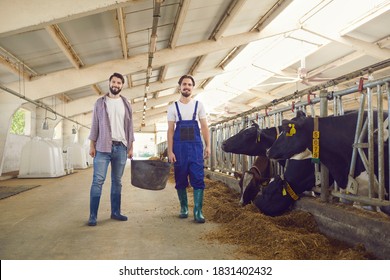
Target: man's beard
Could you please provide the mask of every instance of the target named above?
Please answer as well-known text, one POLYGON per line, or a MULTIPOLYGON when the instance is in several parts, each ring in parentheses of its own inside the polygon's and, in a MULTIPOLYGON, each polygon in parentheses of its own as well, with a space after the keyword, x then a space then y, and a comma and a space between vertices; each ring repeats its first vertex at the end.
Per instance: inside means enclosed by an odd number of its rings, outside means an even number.
POLYGON ((181 94, 185 97, 189 97, 191 94, 191 92, 189 91, 181 91, 181 94))
POLYGON ((111 93, 111 94, 116 95, 120 93, 121 91, 120 87, 118 90, 118 88, 110 87, 109 89, 111 93))

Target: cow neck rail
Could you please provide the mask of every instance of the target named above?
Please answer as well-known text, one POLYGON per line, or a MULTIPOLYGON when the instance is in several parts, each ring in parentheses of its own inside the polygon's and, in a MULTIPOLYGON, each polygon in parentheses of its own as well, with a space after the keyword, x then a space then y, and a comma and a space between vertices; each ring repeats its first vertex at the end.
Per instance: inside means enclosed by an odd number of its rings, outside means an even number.
MULTIPOLYGON (((291 106, 287 106, 279 109, 272 110, 272 113, 263 114, 259 112, 267 108, 271 108, 276 105, 296 99, 305 95, 313 93, 317 91, 330 88, 342 82, 346 82, 345 76, 341 76, 345 78, 339 78, 335 79, 333 84, 328 81, 325 86, 324 84, 312 87, 286 96, 279 99, 276 99, 271 102, 264 105, 258 106, 251 109, 242 113, 236 115, 225 119, 221 121, 210 124, 210 127, 226 124, 232 121, 234 121, 240 118, 244 118, 248 121, 255 119, 248 117, 256 112, 257 114, 256 118, 268 117, 269 114, 274 114, 284 112, 291 110, 291 106), (336 82, 337 79, 340 82, 336 82)), ((338 91, 329 91, 328 99, 332 99, 336 97, 342 97, 342 96, 357 92, 360 86, 358 85, 347 89, 338 91)), ((366 83, 362 86, 364 90, 371 87, 375 87, 384 83, 390 82, 390 76, 388 76, 383 78, 366 83)), ((320 102, 320 97, 310 99, 309 103, 306 99, 305 101, 295 102, 295 108, 303 107, 309 105, 315 104, 320 102)), ((349 79, 348 80, 361 76, 363 72, 359 72, 360 74, 349 79)), ((390 58, 388 64, 387 66, 390 66, 390 58)))

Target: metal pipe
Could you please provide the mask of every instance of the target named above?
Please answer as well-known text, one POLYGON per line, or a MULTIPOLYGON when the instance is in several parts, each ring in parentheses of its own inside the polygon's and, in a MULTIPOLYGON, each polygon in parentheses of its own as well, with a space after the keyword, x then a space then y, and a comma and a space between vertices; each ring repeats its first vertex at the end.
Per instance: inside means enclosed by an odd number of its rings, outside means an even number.
POLYGON ((384 171, 384 129, 383 122, 384 124, 383 115, 383 104, 381 87, 379 84, 377 87, 377 98, 378 108, 377 113, 378 135, 378 139, 377 143, 378 147, 378 180, 379 188, 378 197, 379 199, 383 199, 385 184, 384 180, 385 176, 384 171))
POLYGON ((46 110, 51 112, 54 114, 59 116, 80 126, 90 129, 90 127, 83 125, 78 122, 63 115, 58 113, 54 110, 48 106, 44 104, 26 97, 15 91, 4 86, 5 85, 0 84, 0 89, 1 89, 22 99, 26 100, 26 101, 46 110))
MULTIPOLYGON (((363 69, 359 70, 324 83, 298 92, 294 92, 294 93, 279 99, 276 99, 271 102, 264 105, 258 106, 251 109, 247 111, 225 119, 221 121, 211 124, 211 126, 227 122, 240 117, 246 116, 252 113, 260 111, 290 100, 293 100, 299 97, 301 97, 310 93, 331 87, 345 81, 361 76, 365 73, 375 70, 379 70, 390 66, 390 59, 385 61, 363 69)), ((390 76, 370 82, 363 85, 363 89, 370 87, 376 86, 390 81, 390 76)), ((333 93, 333 96, 342 96, 357 92, 358 90, 358 85, 350 88, 333 93)), ((296 107, 304 106, 309 105, 307 101, 302 101, 295 104, 296 107)), ((274 109, 271 113, 286 111, 285 107, 282 109, 274 109)), ((320 100, 319 97, 314 98, 310 101, 317 104, 320 100)))

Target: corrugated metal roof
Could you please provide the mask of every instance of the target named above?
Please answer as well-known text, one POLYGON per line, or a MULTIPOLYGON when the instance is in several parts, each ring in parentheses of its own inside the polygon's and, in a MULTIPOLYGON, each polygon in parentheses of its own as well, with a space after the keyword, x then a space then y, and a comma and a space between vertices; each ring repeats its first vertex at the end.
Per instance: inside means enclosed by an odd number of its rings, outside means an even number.
MULTIPOLYGON (((390 1, 341 0, 289 1, 265 0, 167 0, 163 1, 141 0, 104 0, 82 1, 82 5, 74 5, 71 1, 59 0, 55 1, 41 0, 39 5, 17 1, 2 0, 0 12, 0 84, 19 92, 21 81, 24 85, 22 94, 30 98, 51 104, 53 96, 66 103, 66 115, 72 118, 82 114, 84 125, 89 125, 93 101, 108 90, 107 79, 115 71, 123 73, 129 81, 122 93, 132 102, 137 119, 135 126, 141 128, 144 94, 149 84, 146 117, 141 131, 154 131, 154 124, 159 121, 166 122, 165 106, 179 97, 176 90, 178 77, 188 73, 194 75, 197 82, 195 94, 200 95, 219 75, 220 85, 208 90, 209 99, 214 99, 217 106, 211 107, 209 121, 213 122, 284 96, 322 82, 324 78, 335 78, 390 58, 390 1), (229 65, 242 57, 248 43, 259 39, 264 39, 256 54, 248 58, 247 65, 253 64, 250 72, 259 74, 253 77, 252 85, 245 86, 238 77, 245 75, 244 66, 228 71, 229 65), (302 78, 298 76, 302 58, 292 52, 293 46, 301 46, 306 51, 304 58, 306 77, 302 78), (150 47, 152 41, 153 21, 158 22, 156 28, 156 50, 151 56, 150 47), (147 77, 147 68, 151 61, 152 74, 147 77), (260 72, 265 78, 259 82, 260 72)), ((372 75, 376 78, 390 73, 387 69, 372 75)))

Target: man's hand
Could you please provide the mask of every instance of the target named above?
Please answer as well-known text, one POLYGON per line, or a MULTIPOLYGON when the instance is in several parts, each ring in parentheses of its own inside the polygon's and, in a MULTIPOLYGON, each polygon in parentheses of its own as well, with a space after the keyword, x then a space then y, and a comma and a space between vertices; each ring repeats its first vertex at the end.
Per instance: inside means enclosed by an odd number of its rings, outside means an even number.
POLYGON ((90 146, 89 155, 93 158, 94 158, 96 154, 96 150, 94 146, 90 146))
POLYGON ((170 163, 175 163, 176 162, 176 158, 174 153, 173 152, 169 152, 171 153, 168 153, 168 159, 170 163))
POLYGON ((210 148, 211 147, 206 147, 204 150, 204 159, 210 158, 209 157, 211 153, 210 148))
POLYGON ((130 160, 131 159, 133 158, 133 144, 130 145, 132 146, 128 149, 127 156, 130 160))

